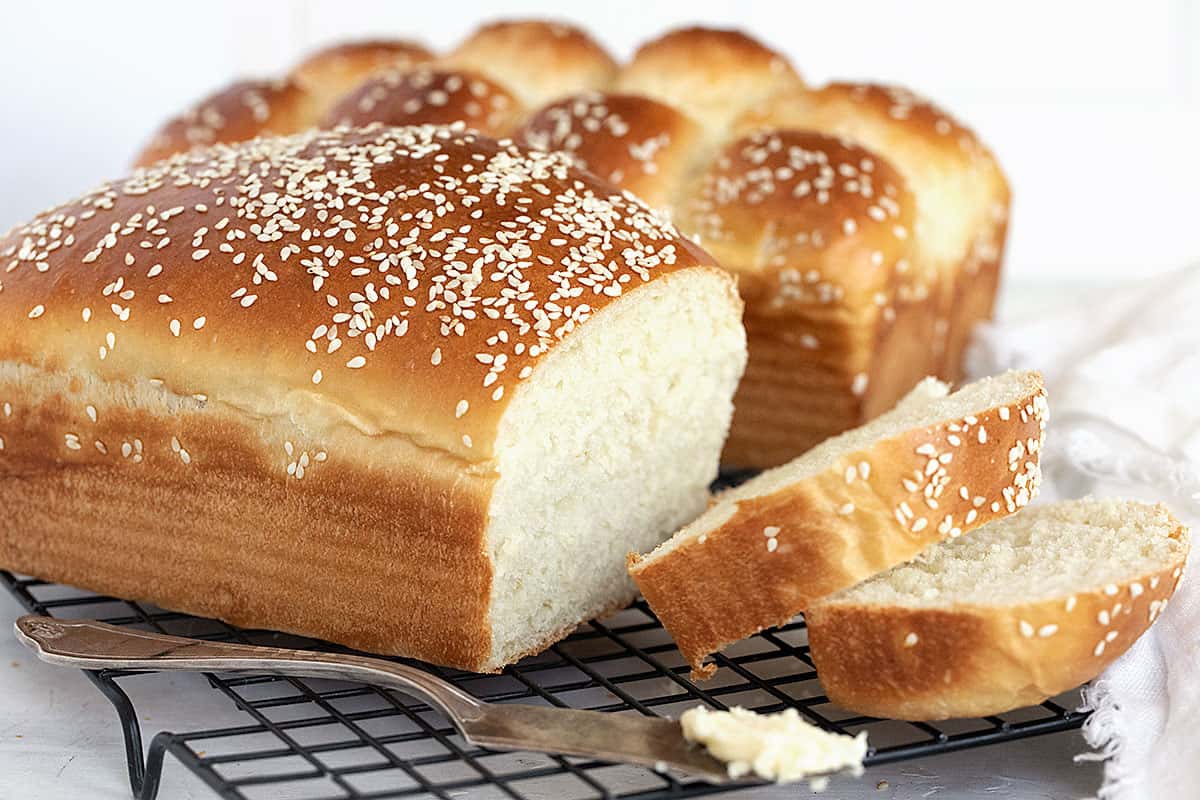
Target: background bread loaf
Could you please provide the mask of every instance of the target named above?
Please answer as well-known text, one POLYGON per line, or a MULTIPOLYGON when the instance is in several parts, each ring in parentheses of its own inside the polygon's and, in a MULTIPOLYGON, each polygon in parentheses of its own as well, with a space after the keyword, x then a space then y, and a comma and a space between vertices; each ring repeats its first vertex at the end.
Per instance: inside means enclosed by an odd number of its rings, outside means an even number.
MULTIPOLYGON (((970 326, 991 314, 1004 244, 1009 195, 1006 181, 990 152, 966 127, 905 89, 862 84, 807 87, 785 57, 739 32, 690 27, 670 32, 643 45, 628 64, 619 65, 585 32, 560 24, 518 20, 487 25, 441 58, 409 44, 372 42, 329 49, 292 71, 293 79, 312 88, 303 101, 280 96, 295 130, 318 124, 462 120, 488 133, 572 153, 591 171, 629 189, 676 219, 682 230, 710 248, 743 285, 751 356, 724 459, 732 466, 764 467, 782 463, 837 432, 853 427, 889 408, 925 374, 956 379, 970 326), (399 66, 378 71, 393 56, 399 66)), ((256 129, 252 110, 235 104, 200 142, 190 140, 176 122, 167 126, 141 161, 203 143, 244 138, 256 129)), ((257 131, 279 132, 279 126, 258 125, 257 131)))

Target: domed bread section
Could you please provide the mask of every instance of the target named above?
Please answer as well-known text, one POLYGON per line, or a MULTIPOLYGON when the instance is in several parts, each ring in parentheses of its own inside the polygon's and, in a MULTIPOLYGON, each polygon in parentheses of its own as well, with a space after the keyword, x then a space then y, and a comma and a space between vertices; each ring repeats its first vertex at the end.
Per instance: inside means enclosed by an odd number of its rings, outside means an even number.
POLYGON ((693 167, 703 139, 703 131, 696 123, 670 106, 636 95, 588 92, 563 99, 539 110, 520 131, 519 138, 528 145, 544 150, 569 152, 580 166, 633 192, 654 207, 669 208, 677 203, 687 174, 693 167))
POLYGON ((1155 622, 1180 582, 1189 547, 1188 531, 1164 506, 1114 500, 1085 499, 1032 508, 983 527, 969 536, 936 545, 913 561, 814 604, 806 613, 812 657, 831 702, 864 715, 914 720, 986 716, 1036 704, 1095 678, 1155 622))
POLYGON ((394 71, 372 78, 344 97, 328 112, 323 121, 325 128, 338 125, 363 126, 374 122, 397 126, 428 123, 445 124, 461 121, 468 127, 487 135, 502 136, 510 130, 521 109, 516 99, 505 89, 481 75, 472 72, 421 67, 409 72, 394 71))
MULTIPOLYGON (((680 226, 695 233, 719 262, 739 276, 739 289, 748 306, 744 319, 752 353, 735 405, 739 409, 723 459, 729 464, 759 467, 777 465, 825 440, 830 429, 847 430, 867 420, 867 388, 873 402, 886 404, 869 416, 888 409, 927 373, 925 359, 887 352, 899 290, 908 278, 916 204, 900 174, 870 151, 817 133, 787 130, 753 133, 726 146, 689 192, 678 216, 680 226)), ((927 339, 896 341, 918 350, 927 339)))
POLYGON ((973 325, 991 316, 1005 239, 1010 194, 1007 182, 991 152, 970 131, 933 104, 907 90, 883 85, 835 83, 819 89, 793 92, 753 111, 737 123, 740 130, 798 127, 818 130, 859 142, 891 161, 907 180, 919 202, 919 217, 915 231, 921 256, 913 265, 916 275, 927 280, 936 302, 933 370, 951 381, 960 377, 962 356, 973 325))
POLYGON ((700 123, 711 137, 718 137, 744 111, 780 92, 802 86, 802 81, 785 57, 756 40, 738 31, 693 27, 675 30, 642 45, 621 72, 615 87, 617 91, 644 95, 674 106, 700 123))
POLYGON ((1041 378, 1037 373, 1012 372, 968 385, 954 394, 933 378, 922 382, 889 413, 825 442, 799 458, 719 495, 707 511, 649 554, 630 557, 630 574, 698 677, 711 677, 717 666, 703 663, 709 654, 765 628, 784 623, 819 599, 908 560, 941 539, 957 537, 1025 506, 1036 493, 1040 479, 1039 462, 1047 409, 1041 378))
POLYGON ((440 61, 444 65, 474 70, 491 78, 515 93, 525 107, 535 108, 562 97, 589 89, 599 89, 608 86, 615 76, 618 67, 606 50, 584 31, 566 24, 533 20, 496 22, 482 27, 440 61))
MULTIPOLYGON (((373 39, 348 42, 326 47, 314 52, 292 69, 291 78, 315 97, 317 106, 323 112, 330 108, 335 102, 368 79, 384 72, 405 71, 434 58, 433 54, 423 46, 409 41, 373 39)), ((437 120, 423 120, 430 123, 437 120)))
POLYGON ((623 564, 628 550, 651 547, 704 507, 732 410, 731 399, 745 359, 740 303, 731 278, 648 208, 556 155, 522 150, 453 127, 372 127, 264 139, 182 155, 106 184, 13 230, 0 245, 0 567, 171 608, 475 670, 494 670, 559 638, 585 619, 630 601, 635 591, 623 564))
POLYGON ((135 166, 145 166, 181 152, 220 143, 236 143, 261 135, 294 133, 311 126, 316 119, 318 106, 314 97, 292 80, 263 81, 245 80, 236 82, 204 99, 164 125, 152 138, 135 160, 135 166))

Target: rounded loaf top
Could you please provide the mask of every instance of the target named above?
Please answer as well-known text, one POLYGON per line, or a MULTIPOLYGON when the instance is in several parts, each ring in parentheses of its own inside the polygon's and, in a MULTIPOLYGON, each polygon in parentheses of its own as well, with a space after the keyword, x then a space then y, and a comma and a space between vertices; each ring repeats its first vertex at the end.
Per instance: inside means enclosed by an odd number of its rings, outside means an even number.
POLYGON ((176 394, 245 405, 264 402, 263 383, 274 384, 280 406, 297 397, 318 404, 340 421, 379 434, 423 431, 431 445, 470 460, 486 460, 501 410, 540 357, 611 301, 664 274, 713 263, 708 256, 640 202, 571 165, 566 156, 530 151, 452 126, 372 127, 259 139, 182 154, 105 185, 8 232, 0 243, 0 358, 115 380, 152 376, 176 394))

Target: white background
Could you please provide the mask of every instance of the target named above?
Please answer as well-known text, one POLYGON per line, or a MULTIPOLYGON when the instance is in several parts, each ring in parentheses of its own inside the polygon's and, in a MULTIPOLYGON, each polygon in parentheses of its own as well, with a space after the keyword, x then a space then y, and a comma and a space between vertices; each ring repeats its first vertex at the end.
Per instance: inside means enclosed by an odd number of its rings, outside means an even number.
POLYGON ((623 59, 642 41, 672 26, 692 22, 743 27, 787 53, 810 83, 843 76, 900 82, 928 94, 976 128, 998 153, 1016 191, 1008 274, 1016 279, 1074 283, 1144 277, 1200 257, 1200 4, 1182 0, 1134 2, 803 2, 685 2, 515 2, 303 2, 207 0, 200 3, 24 2, 4 8, 0 66, 0 230, 121 171, 160 120, 235 76, 280 74, 307 49, 326 42, 366 34, 416 38, 436 48, 450 48, 482 19, 522 15, 551 16, 583 24, 623 59))

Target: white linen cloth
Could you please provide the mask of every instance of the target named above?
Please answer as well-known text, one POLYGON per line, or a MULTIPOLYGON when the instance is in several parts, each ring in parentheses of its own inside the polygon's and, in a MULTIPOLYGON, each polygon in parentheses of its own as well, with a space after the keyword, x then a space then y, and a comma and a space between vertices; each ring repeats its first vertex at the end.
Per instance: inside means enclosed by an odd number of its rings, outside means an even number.
MULTIPOLYGON (((1042 462, 1045 477, 1039 501, 1093 495, 1163 501, 1200 537, 1200 269, 1199 265, 1140 285, 1116 289, 1098 302, 1066 298, 1059 309, 1030 320, 981 327, 968 354, 968 371, 974 378, 1011 368, 1039 368, 1046 378, 1050 404, 1050 420, 1042 462)), ((1094 711, 1083 732, 1095 752, 1080 757, 1105 759, 1104 780, 1097 796, 1103 800, 1155 800, 1169 798, 1200 798, 1200 578, 1199 557, 1192 557, 1179 590, 1150 631, 1085 690, 1085 707, 1094 711)))

